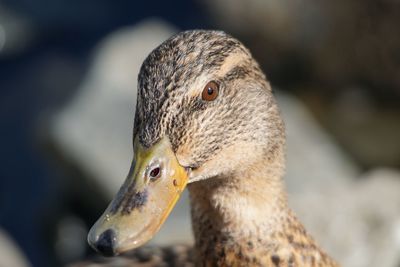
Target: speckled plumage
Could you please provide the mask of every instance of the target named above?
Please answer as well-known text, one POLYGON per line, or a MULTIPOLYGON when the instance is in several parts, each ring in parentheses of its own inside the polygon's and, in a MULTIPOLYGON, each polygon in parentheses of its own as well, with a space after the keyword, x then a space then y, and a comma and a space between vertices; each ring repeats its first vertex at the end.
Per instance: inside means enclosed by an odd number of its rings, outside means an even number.
POLYGON ((170 38, 153 51, 144 62, 139 75, 138 98, 134 130, 134 135, 144 147, 150 147, 164 136, 168 136, 180 165, 191 169, 189 189, 191 201, 193 230, 195 237, 194 258, 187 257, 187 263, 194 263, 198 266, 338 266, 335 262, 322 252, 289 208, 282 180, 284 174, 285 140, 284 126, 269 84, 260 68, 249 52, 239 41, 220 31, 195 30, 180 33, 170 38), (208 81, 216 81, 220 86, 219 96, 213 101, 204 101, 201 97, 202 90, 208 81))
POLYGON ((81 262, 70 266, 71 267, 129 267, 133 266, 138 267, 166 267, 171 266, 190 267, 194 267, 193 254, 193 248, 186 245, 174 245, 167 247, 160 247, 150 246, 142 247, 117 257, 111 258, 97 257, 97 258, 81 262))

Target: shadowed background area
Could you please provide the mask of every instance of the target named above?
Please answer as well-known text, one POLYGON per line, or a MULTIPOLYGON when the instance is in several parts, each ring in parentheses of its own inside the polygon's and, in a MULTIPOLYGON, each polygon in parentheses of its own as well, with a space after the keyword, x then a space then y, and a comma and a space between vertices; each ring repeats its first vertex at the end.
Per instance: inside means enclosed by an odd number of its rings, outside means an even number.
MULTIPOLYGON (((311 0, 289 1, 285 0, 143 1, 136 3, 132 1, 46 1, 0 0, 0 149, 0 266, 61 266, 89 257, 94 253, 86 243, 87 231, 102 212, 125 178, 132 156, 132 131, 136 98, 136 79, 141 63, 150 51, 171 35, 181 30, 198 28, 221 29, 238 38, 250 49, 265 71, 274 89, 286 123, 288 144, 286 181, 291 205, 319 243, 344 266, 400 266, 400 56, 399 47, 400 3, 392 0, 355 0, 328 2, 311 0)), ((156 244, 192 243, 188 201, 186 192, 161 230, 152 242, 156 244)))

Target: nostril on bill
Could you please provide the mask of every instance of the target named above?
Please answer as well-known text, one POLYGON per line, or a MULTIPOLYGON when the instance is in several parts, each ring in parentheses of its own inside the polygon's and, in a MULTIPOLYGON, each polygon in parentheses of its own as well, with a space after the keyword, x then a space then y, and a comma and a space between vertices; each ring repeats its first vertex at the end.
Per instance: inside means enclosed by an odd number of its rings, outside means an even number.
POLYGON ((99 236, 99 237, 95 245, 96 249, 102 254, 105 256, 113 256, 115 255, 115 251, 116 235, 114 230, 110 229, 109 229, 105 231, 99 236))

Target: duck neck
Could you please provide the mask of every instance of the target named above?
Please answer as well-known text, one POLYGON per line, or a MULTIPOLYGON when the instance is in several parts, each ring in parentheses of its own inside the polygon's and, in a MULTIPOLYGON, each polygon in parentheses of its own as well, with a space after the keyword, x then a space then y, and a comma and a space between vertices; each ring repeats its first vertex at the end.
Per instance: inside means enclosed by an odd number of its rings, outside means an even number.
POLYGON ((246 254, 246 251, 251 251, 262 243, 263 247, 267 246, 270 239, 275 233, 282 232, 283 221, 287 221, 290 211, 287 206, 287 201, 282 180, 283 170, 282 164, 274 163, 268 165, 260 162, 246 169, 226 177, 217 177, 193 183, 189 187, 192 209, 192 218, 196 250, 202 260, 207 259, 212 265, 217 261, 227 257, 230 251, 234 251, 235 257, 246 254))

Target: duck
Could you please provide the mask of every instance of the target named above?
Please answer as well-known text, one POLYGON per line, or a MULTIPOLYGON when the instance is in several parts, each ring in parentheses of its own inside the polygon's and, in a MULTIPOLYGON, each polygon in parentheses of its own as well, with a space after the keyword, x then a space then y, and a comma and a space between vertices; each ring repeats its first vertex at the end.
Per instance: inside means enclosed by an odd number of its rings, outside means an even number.
POLYGON ((103 214, 89 231, 88 242, 93 249, 105 256, 114 257, 80 266, 313 266, 340 266, 337 262, 321 249, 289 207, 283 178, 285 171, 285 127, 272 88, 260 66, 249 51, 240 41, 223 31, 209 30, 191 30, 175 34, 152 51, 143 62, 138 77, 137 101, 133 132, 133 144, 134 154, 131 167, 124 183, 103 214), (142 246, 155 235, 166 219, 185 188, 189 190, 194 246, 175 246, 160 248, 142 246))

